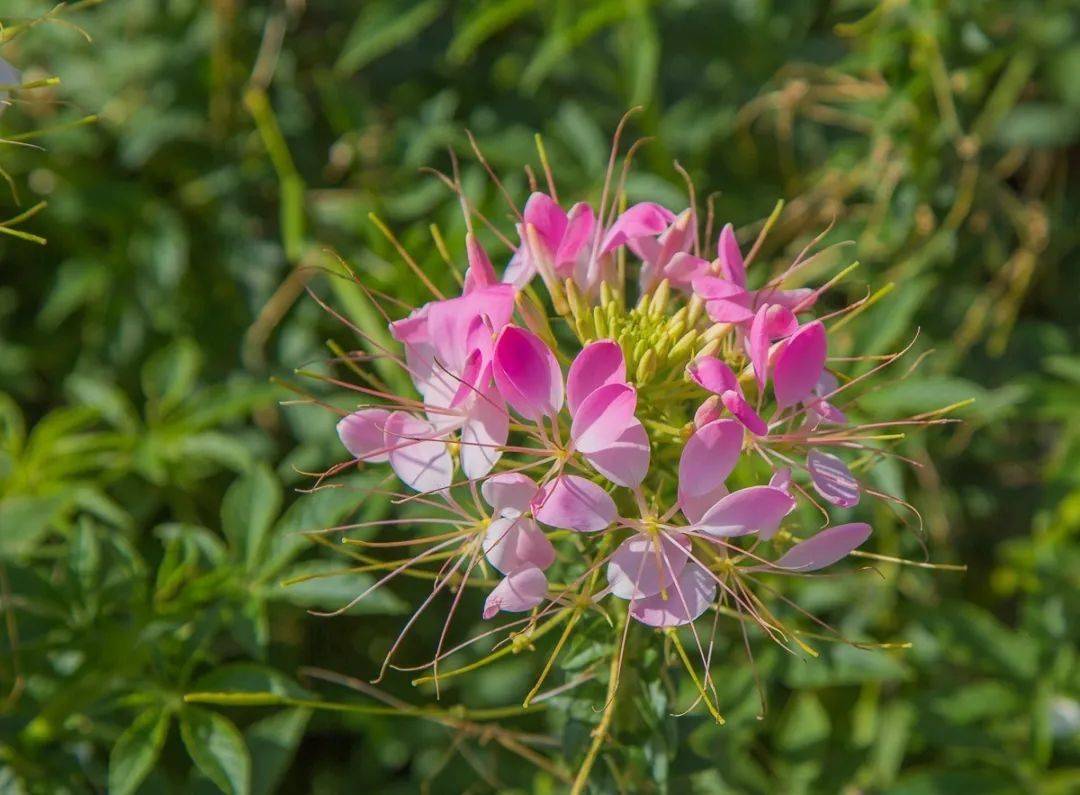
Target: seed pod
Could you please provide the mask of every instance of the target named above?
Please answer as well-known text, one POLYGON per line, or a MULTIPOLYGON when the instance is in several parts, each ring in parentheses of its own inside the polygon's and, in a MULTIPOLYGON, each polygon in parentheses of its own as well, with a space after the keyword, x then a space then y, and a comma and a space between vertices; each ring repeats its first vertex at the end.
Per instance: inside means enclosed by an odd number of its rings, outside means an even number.
POLYGON ((571 277, 564 280, 564 286, 566 293, 567 302, 571 313, 576 322, 583 313, 588 313, 588 304, 582 295, 576 284, 571 277))
POLYGON ((518 293, 516 301, 520 313, 527 328, 551 346, 556 344, 552 330, 548 322, 546 313, 527 292, 523 291, 518 293))
POLYGON ((675 344, 669 352, 669 358, 676 359, 688 358, 694 344, 700 336, 696 330, 691 329, 684 334, 675 344))
POLYGON ((605 310, 606 324, 608 336, 615 337, 622 326, 623 316, 617 302, 613 302, 608 304, 605 310))
POLYGON ((687 322, 690 327, 695 326, 702 317, 705 309, 705 300, 695 293, 691 298, 687 306, 687 322))
POLYGON ((718 341, 728 334, 732 328, 731 324, 725 323, 716 323, 706 330, 702 336, 703 341, 707 342, 718 341))
POLYGON ((654 351, 650 349, 645 351, 636 368, 636 381, 638 385, 646 383, 655 375, 657 368, 657 358, 654 351))
POLYGON ((670 283, 668 279, 664 279, 659 284, 652 296, 649 307, 649 314, 653 316, 659 316, 663 314, 666 309, 670 299, 671 291, 670 283))
POLYGON ((575 330, 579 339, 583 343, 598 338, 593 324, 593 316, 591 312, 585 312, 576 318, 574 325, 575 330))
POLYGON ((597 339, 603 339, 609 337, 610 333, 604 311, 599 306, 593 307, 592 314, 593 323, 597 339))
POLYGON ((615 300, 610 286, 606 281, 602 281, 600 285, 600 305, 605 308, 615 300))
POLYGON ((707 341, 705 345, 697 352, 694 358, 713 355, 719 350, 721 344, 720 340, 716 339, 711 341, 707 341))

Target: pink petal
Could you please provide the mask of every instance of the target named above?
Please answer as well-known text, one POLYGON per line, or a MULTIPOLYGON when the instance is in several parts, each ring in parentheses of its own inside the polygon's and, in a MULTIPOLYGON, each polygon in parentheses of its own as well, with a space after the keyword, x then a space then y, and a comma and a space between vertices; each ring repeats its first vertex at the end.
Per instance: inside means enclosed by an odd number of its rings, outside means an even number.
POLYGON ((687 251, 693 246, 693 226, 694 214, 689 208, 679 214, 674 221, 662 234, 659 238, 661 247, 655 264, 663 269, 679 252, 687 251))
POLYGON ((706 302, 706 311, 711 320, 717 323, 745 323, 753 318, 754 313, 739 302, 728 299, 714 299, 706 302))
POLYGON ((679 507, 686 519, 693 524, 701 520, 704 516, 716 503, 730 493, 725 484, 721 483, 711 490, 699 495, 682 494, 679 498, 679 507))
POLYGON ((754 434, 758 436, 765 436, 768 432, 768 426, 741 394, 734 390, 729 390, 721 394, 721 401, 724 405, 736 418, 743 425, 754 434))
POLYGON ((818 298, 814 290, 810 288, 798 288, 789 290, 757 290, 754 297, 755 304, 767 302, 776 305, 780 305, 794 312, 802 312, 811 309, 818 298))
POLYGON ((723 408, 718 395, 711 395, 695 410, 694 422, 695 428, 700 428, 711 422, 721 418, 723 408))
POLYGON ((510 418, 503 399, 493 385, 486 383, 473 397, 461 429, 460 460, 463 473, 470 480, 485 477, 499 460, 508 439, 510 418))
POLYGON ((690 562, 683 569, 672 585, 665 593, 634 600, 630 603, 630 613, 638 622, 655 627, 667 627, 678 626, 690 623, 699 617, 715 599, 717 585, 711 574, 694 562, 690 562))
POLYGON ((679 504, 689 521, 695 521, 722 496, 726 495, 725 481, 735 466, 741 453, 743 434, 742 428, 733 420, 717 420, 701 427, 688 439, 681 454, 679 466, 679 504))
POLYGON ((624 540, 612 555, 607 567, 607 579, 612 592, 616 597, 628 600, 652 596, 669 587, 686 564, 691 543, 689 538, 681 534, 673 537, 662 532, 653 536, 637 533, 624 540))
POLYGON ((489 287, 479 287, 466 295, 457 298, 433 302, 428 305, 428 326, 429 342, 435 349, 437 358, 442 367, 456 374, 460 373, 468 356, 478 341, 478 334, 485 330, 488 335, 501 329, 509 322, 514 310, 515 289, 509 284, 497 284, 489 287))
POLYGON ((626 370, 624 357, 620 346, 612 340, 601 340, 587 344, 576 357, 570 367, 566 383, 567 403, 571 415, 575 415, 582 401, 599 387, 615 383, 626 384, 626 370))
POLYGON ((746 284, 746 272, 743 258, 734 234, 733 226, 729 223, 723 227, 718 244, 718 255, 720 260, 722 272, 730 281, 744 288, 746 284))
POLYGON ((516 612, 525 612, 540 604, 547 595, 547 579, 538 567, 530 566, 513 572, 501 581, 492 591, 485 602, 482 615, 485 620, 494 617, 499 611, 516 612))
POLYGON ((808 412, 808 417, 814 414, 814 421, 810 423, 814 427, 821 422, 840 425, 848 423, 847 417, 845 413, 827 401, 821 400, 814 401, 812 400, 807 402, 808 412))
POLYGON ((845 463, 835 455, 817 450, 811 450, 807 456, 807 466, 814 488, 824 499, 837 506, 847 508, 858 504, 860 496, 860 486, 858 480, 853 477, 845 463))
POLYGON ((768 485, 772 487, 781 489, 790 494, 790 487, 792 480, 790 468, 785 467, 775 471, 771 478, 768 485))
POLYGON ((674 213, 655 203, 646 202, 632 205, 616 220, 604 238, 600 253, 606 253, 630 240, 641 237, 656 236, 662 233, 675 218, 674 213))
POLYGON ((825 328, 819 320, 804 326, 787 340, 786 344, 776 357, 773 375, 773 385, 778 407, 782 409, 800 402, 810 394, 821 375, 825 365, 827 349, 827 342, 825 328))
POLYGON ((447 488, 452 483, 453 462, 444 440, 438 437, 434 427, 427 421, 399 411, 391 413, 386 422, 386 443, 393 446, 388 455, 391 466, 403 483, 419 492, 431 492, 447 488))
POLYGON ((748 295, 743 287, 727 279, 709 275, 703 275, 694 279, 692 285, 694 293, 706 300, 723 299, 740 301, 744 303, 748 295))
POLYGON ((695 526, 703 532, 718 537, 728 537, 744 535, 758 531, 762 538, 769 538, 775 533, 781 521, 795 506, 795 500, 782 489, 769 486, 755 486, 735 491, 723 498, 706 513, 695 526))
POLYGON ((569 211, 567 224, 555 257, 556 265, 573 262, 583 250, 592 237, 595 225, 595 218, 593 210, 587 203, 576 203, 569 211))
POLYGON ((526 330, 515 326, 507 326, 500 333, 495 344, 493 356, 493 370, 495 381, 502 396, 519 414, 534 421, 558 412, 563 403, 563 385, 562 374, 555 356, 537 336, 526 330))
POLYGON ((751 326, 749 338, 749 351, 754 374, 760 390, 764 385, 767 377, 768 358, 770 341, 768 331, 767 316, 768 306, 763 306, 755 314, 751 326))
POLYGON ((484 499, 497 515, 512 517, 517 516, 529 509, 530 503, 539 491, 536 483, 529 477, 521 473, 501 473, 487 478, 481 486, 481 493, 484 499))
POLYGON ((540 239, 547 246, 549 257, 554 255, 565 233, 567 225, 567 215, 551 197, 541 192, 533 192, 527 201, 523 213, 524 222, 535 227, 540 239))
POLYGON ((502 281, 511 285, 519 290, 524 289, 536 274, 535 262, 528 254, 528 245, 524 242, 523 227, 518 224, 519 233, 522 237, 522 244, 513 255, 503 274, 502 281))
POLYGON ((337 431, 343 446, 357 459, 370 462, 384 462, 388 460, 387 443, 383 432, 390 412, 383 409, 362 409, 348 415, 337 423, 337 431))
POLYGON ((776 303, 770 303, 766 309, 766 322, 767 332, 770 339, 777 339, 789 336, 797 331, 799 327, 798 320, 789 308, 776 303))
POLYGON ((621 436, 634 418, 637 400, 637 394, 634 388, 625 384, 613 383, 599 388, 591 393, 581 404, 572 421, 570 433, 575 449, 587 455, 605 449, 615 443, 621 436))
POLYGON ((672 285, 683 290, 690 289, 692 284, 700 277, 704 276, 708 273, 709 265, 707 261, 686 252, 677 252, 663 268, 664 276, 669 279, 672 285))
POLYGON ((729 366, 717 357, 706 355, 697 358, 687 366, 687 373, 693 381, 703 388, 716 394, 721 394, 729 390, 738 390, 738 382, 736 376, 729 366))
POLYGON ((449 404, 449 408, 458 408, 476 398, 483 383, 491 382, 490 365, 485 361, 484 353, 480 350, 474 350, 468 356, 460 373, 455 381, 457 388, 449 404))
POLYGON ((841 560, 866 541, 871 533, 871 526, 865 523, 852 523, 832 527, 821 531, 814 536, 795 545, 773 564, 776 567, 805 571, 812 571, 827 567, 841 560))
POLYGON ((578 475, 563 475, 548 483, 533 500, 533 513, 537 520, 549 526, 559 529, 566 528, 581 532, 595 532, 606 529, 616 519, 617 511, 614 500, 598 485, 578 475))
POLYGON ((525 566, 533 566, 544 570, 554 562, 556 555, 554 547, 532 519, 521 517, 515 518, 506 517, 493 520, 485 533, 483 544, 484 553, 490 564, 504 575, 525 566))
POLYGON ((467 294, 477 289, 497 284, 498 280, 488 256, 473 234, 467 232, 466 239, 466 244, 468 263, 468 268, 465 275, 463 292, 467 294))
POLYGON ((770 341, 791 335, 798 329, 798 322, 790 310, 776 304, 767 304, 760 307, 755 314, 750 330, 749 349, 754 372, 760 389, 766 381, 770 347, 770 341))
POLYGON ((650 443, 648 435, 641 423, 634 419, 617 439, 605 448, 584 456, 596 470, 616 484, 632 488, 640 484, 648 471, 650 459, 650 443))
POLYGON ((403 344, 417 344, 428 343, 430 339, 427 323, 429 304, 412 311, 407 317, 391 322, 389 326, 392 337, 403 344))

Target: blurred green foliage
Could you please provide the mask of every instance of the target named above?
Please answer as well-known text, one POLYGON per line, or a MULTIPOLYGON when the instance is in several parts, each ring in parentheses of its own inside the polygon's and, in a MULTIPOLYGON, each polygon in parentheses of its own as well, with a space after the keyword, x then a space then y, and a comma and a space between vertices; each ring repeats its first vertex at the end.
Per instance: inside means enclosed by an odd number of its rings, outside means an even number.
MULTIPOLYGON (((543 133, 563 196, 596 195, 612 129, 628 106, 643 105, 632 131, 655 139, 640 151, 629 195, 686 204, 676 159, 724 218, 751 232, 779 196, 788 205, 763 254, 778 262, 834 220, 826 242, 853 240, 863 279, 848 297, 892 283, 892 291, 850 327, 863 351, 890 352, 921 330, 913 356, 934 351, 913 375, 865 399, 872 411, 914 412, 975 396, 962 425, 913 437, 907 450, 923 467, 874 473, 924 514, 933 560, 967 563, 965 575, 883 564, 878 576, 806 584, 798 599, 852 636, 911 642, 909 651, 825 647, 819 660, 803 660, 755 638, 755 662, 770 702, 763 721, 738 632, 724 631, 715 655, 726 727, 695 713, 675 719, 692 692, 659 684, 659 651, 647 658, 634 708, 618 714, 617 745, 596 772, 596 791, 718 792, 1067 793, 1080 790, 1080 547, 1080 353, 1076 157, 1080 126, 1080 7, 1066 0, 746 2, 331 0, 112 0, 53 9, 48 2, 5 2, 0 55, 23 70, 23 84, 59 77, 61 83, 16 91, 0 121, 0 166, 11 182, 0 198, 0 221, 49 243, 0 233, 0 685, 0 790, 15 792, 273 792, 560 790, 557 773, 525 762, 512 750, 518 731, 551 733, 572 767, 597 720, 603 690, 509 722, 509 736, 459 712, 383 715, 359 678, 370 678, 424 583, 402 583, 346 617, 315 619, 304 608, 336 608, 372 582, 368 573, 306 578, 344 568, 344 558, 295 532, 389 513, 366 473, 339 490, 298 498, 293 489, 340 457, 328 411, 276 405, 289 394, 268 381, 331 355, 323 341, 356 342, 302 290, 308 285, 369 331, 382 322, 355 290, 308 267, 338 268, 331 246, 373 287, 414 305, 425 295, 366 216, 377 211, 439 284, 453 284, 428 235, 435 222, 457 253, 465 235, 455 198, 420 167, 449 168, 447 146, 462 153, 462 181, 478 207, 507 229, 500 197, 468 154, 468 128, 517 201, 524 199, 535 130, 543 133), (245 690, 278 694, 272 705, 184 704, 183 693, 245 690), (351 712, 320 710, 323 700, 355 705, 351 712)), ((500 707, 518 702, 544 655, 524 655, 444 685, 442 704, 500 707)), ((918 547, 891 511, 875 513, 876 551, 918 557, 918 547)), ((378 695, 426 706, 434 697, 394 672, 378 695)), ((404 648, 411 660, 429 653, 442 623, 425 618, 404 648)), ((571 647, 562 677, 590 665, 590 638, 571 647)))

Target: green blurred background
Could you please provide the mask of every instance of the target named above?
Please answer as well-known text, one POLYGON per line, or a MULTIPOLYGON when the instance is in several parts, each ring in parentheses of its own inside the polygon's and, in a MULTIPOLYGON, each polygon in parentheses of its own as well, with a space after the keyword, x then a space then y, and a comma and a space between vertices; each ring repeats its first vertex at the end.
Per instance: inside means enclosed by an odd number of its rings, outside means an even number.
MULTIPOLYGON (((629 196, 686 206, 676 160, 692 174, 701 197, 715 190, 717 215, 750 233, 780 197, 788 203, 764 254, 778 263, 835 219, 828 241, 853 240, 862 267, 848 297, 892 283, 895 288, 854 326, 863 353, 898 350, 919 327, 920 369, 865 401, 885 414, 913 413, 973 397, 961 424, 914 435, 904 448, 923 468, 878 467, 875 481, 909 499, 924 515, 932 560, 968 565, 966 574, 883 565, 881 575, 802 586, 798 599, 854 636, 912 643, 907 651, 827 647, 809 663, 755 639, 755 656, 770 702, 763 721, 737 631, 728 628, 716 654, 724 728, 696 713, 653 726, 624 725, 595 791, 715 792, 1064 793, 1080 792, 1080 551, 1080 281, 1076 168, 1080 127, 1080 6, 1067 0, 720 1, 424 0, 110 0, 53 10, 50 2, 4 0, 0 55, 22 70, 24 83, 57 75, 60 85, 17 92, 0 119, 0 222, 47 201, 47 206, 14 227, 48 244, 0 233, 0 787, 3 792, 151 792, 560 792, 559 779, 512 754, 498 739, 427 720, 293 708, 181 706, 189 690, 263 690, 354 705, 378 702, 311 667, 370 680, 423 583, 396 585, 345 618, 315 619, 304 608, 337 607, 369 583, 368 575, 336 576, 282 589, 282 578, 341 568, 343 558, 291 532, 391 512, 383 499, 362 497, 368 475, 353 476, 350 489, 299 498, 294 490, 341 457, 329 411, 278 404, 291 396, 271 376, 348 401, 293 374, 330 356, 327 339, 353 349, 359 343, 302 291, 306 284, 370 330, 380 321, 355 290, 308 267, 336 268, 332 247, 372 286, 414 304, 425 298, 367 217, 377 211, 440 284, 453 284, 428 235, 436 222, 460 261, 464 232, 456 200, 420 167, 450 168, 447 147, 458 149, 469 196, 509 230, 500 199, 468 152, 468 128, 519 203, 528 191, 522 165, 536 162, 532 133, 542 132, 564 197, 596 197, 614 124, 630 105, 643 105, 630 130, 656 139, 640 151, 629 196)), ((444 688, 442 707, 518 704, 545 655, 518 655, 444 688)), ((597 713, 587 708, 508 721, 513 730, 551 734, 572 764, 597 713)), ((876 552, 920 556, 894 511, 875 511, 876 552)), ((442 628, 437 614, 422 621, 402 656, 420 661, 442 628)), ((394 672, 381 686, 394 697, 429 705, 435 696, 394 672)), ((658 692, 652 715, 676 711, 658 692)))

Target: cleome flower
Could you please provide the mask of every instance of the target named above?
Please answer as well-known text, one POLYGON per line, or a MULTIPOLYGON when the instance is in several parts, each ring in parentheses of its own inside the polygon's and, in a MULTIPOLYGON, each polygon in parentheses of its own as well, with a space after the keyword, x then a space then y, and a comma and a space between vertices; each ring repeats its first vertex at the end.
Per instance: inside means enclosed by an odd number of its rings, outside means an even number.
MULTIPOLYGON (((368 338, 369 347, 406 373, 416 392, 399 395, 373 376, 354 387, 366 401, 340 418, 337 431, 350 459, 341 466, 388 467, 406 489, 389 491, 399 501, 430 511, 416 537, 397 536, 408 518, 384 528, 380 540, 354 543, 421 550, 381 566, 389 572, 352 603, 406 571, 420 572, 434 584, 401 635, 440 597, 451 601, 434 658, 404 670, 427 671, 438 686, 440 662, 484 638, 503 633, 517 651, 563 622, 565 631, 530 698, 535 694, 572 629, 582 621, 608 622, 620 634, 619 661, 631 623, 666 630, 687 626, 698 648, 705 676, 693 678, 710 710, 709 652, 694 622, 711 612, 710 632, 716 632, 720 614, 738 613, 786 648, 806 645, 782 623, 766 600, 788 601, 775 578, 806 577, 864 552, 872 527, 845 514, 838 523, 820 520, 832 511, 855 511, 866 494, 905 507, 904 501, 868 486, 844 456, 860 456, 860 463, 891 454, 892 426, 941 423, 940 412, 876 422, 859 421, 853 392, 904 353, 879 357, 869 370, 852 377, 841 368, 859 356, 830 357, 830 325, 867 306, 865 300, 824 315, 814 312, 825 292, 851 269, 817 288, 799 284, 808 251, 767 275, 753 265, 769 223, 744 258, 731 223, 721 228, 712 262, 698 255, 701 236, 696 210, 642 202, 617 213, 610 173, 597 207, 581 201, 563 211, 550 175, 547 193, 535 189, 517 215, 517 239, 500 272, 473 233, 471 208, 465 197, 467 266, 459 296, 437 297, 388 324, 399 350, 389 350, 368 338), (483 589, 482 620, 510 613, 510 621, 444 650, 452 621, 467 589, 483 589)), ((402 638, 383 661, 386 672, 402 638)))

